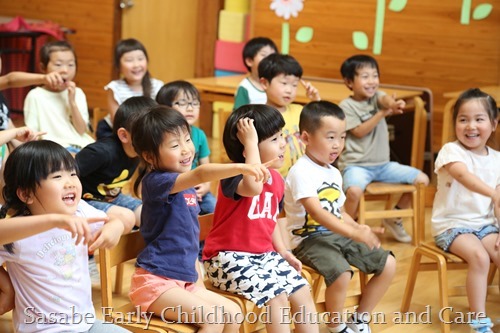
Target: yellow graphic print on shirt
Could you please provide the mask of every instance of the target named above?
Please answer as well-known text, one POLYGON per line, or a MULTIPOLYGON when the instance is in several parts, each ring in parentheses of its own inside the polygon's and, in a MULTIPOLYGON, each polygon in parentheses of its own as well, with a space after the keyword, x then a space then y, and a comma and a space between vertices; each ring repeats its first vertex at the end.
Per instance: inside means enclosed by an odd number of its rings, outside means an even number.
MULTIPOLYGON (((337 183, 333 183, 329 184, 324 181, 318 190, 317 189, 318 198, 323 209, 334 215, 342 221, 341 208, 338 200, 341 194, 341 191, 337 183)), ((299 236, 306 237, 316 232, 321 225, 317 222, 306 212, 304 224, 302 228, 293 230, 293 234, 299 236)))
MULTIPOLYGON (((102 183, 98 185, 97 189, 100 194, 104 196, 103 201, 107 202, 111 202, 115 200, 117 196, 121 193, 123 187, 127 184, 129 175, 129 170, 124 169, 119 176, 114 179, 110 184, 106 184, 102 183)), ((91 200, 93 199, 96 200, 91 193, 85 193, 83 196, 84 199, 91 200)))

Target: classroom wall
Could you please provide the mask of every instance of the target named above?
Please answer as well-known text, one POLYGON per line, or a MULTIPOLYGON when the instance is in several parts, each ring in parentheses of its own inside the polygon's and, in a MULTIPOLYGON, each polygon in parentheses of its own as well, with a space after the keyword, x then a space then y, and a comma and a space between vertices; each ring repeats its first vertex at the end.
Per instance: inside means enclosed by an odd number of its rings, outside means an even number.
POLYGON ((337 0, 333 1, 307 0, 303 2, 303 9, 287 20, 270 9, 271 0, 253 0, 252 5, 252 36, 264 35, 273 38, 280 48, 283 40, 282 31, 284 23, 289 24, 289 53, 298 59, 304 68, 304 75, 341 79, 339 69, 343 60, 352 54, 363 53, 372 55, 379 61, 382 83, 429 87, 434 93, 433 135, 433 151, 439 150, 442 124, 442 112, 446 99, 442 96, 445 92, 461 90, 474 86, 500 85, 500 0, 475 1, 467 0, 421 0, 415 1, 393 0, 337 0), (313 29, 312 39, 308 40, 308 27, 313 29), (298 36, 301 41, 297 41, 297 32, 303 27, 298 36), (356 46, 353 38, 356 33, 356 46))
POLYGON ((106 106, 106 96, 103 88, 113 76, 114 71, 112 62, 114 42, 119 32, 114 20, 117 8, 114 0, 83 0, 77 1, 55 0, 0 0, 0 16, 20 16, 32 19, 49 20, 69 28, 74 29, 77 33, 66 36, 75 48, 78 59, 78 66, 77 75, 75 80, 78 86, 82 88, 86 95, 89 106, 106 106))

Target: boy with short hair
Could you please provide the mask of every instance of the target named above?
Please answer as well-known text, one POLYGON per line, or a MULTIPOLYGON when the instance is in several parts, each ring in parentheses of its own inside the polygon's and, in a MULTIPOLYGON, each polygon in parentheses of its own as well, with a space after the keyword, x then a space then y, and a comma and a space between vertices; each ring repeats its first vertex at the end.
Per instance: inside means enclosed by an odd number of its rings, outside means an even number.
POLYGON ((259 78, 258 68, 260 61, 269 55, 278 52, 277 46, 275 44, 272 40, 266 37, 255 37, 246 42, 242 52, 243 62, 248 71, 248 76, 241 81, 235 94, 235 98, 233 110, 234 110, 243 105, 252 104, 265 104, 267 99, 266 94, 261 85, 259 78))
POLYGON ((302 263, 315 269, 324 277, 327 287, 325 294, 327 310, 332 317, 327 325, 330 332, 350 333, 355 332, 369 333, 370 314, 388 288, 395 273, 395 259, 391 252, 381 249, 379 240, 374 232, 381 232, 381 228, 372 229, 365 225, 359 225, 345 212, 343 207, 345 196, 342 190, 342 178, 340 172, 332 165, 344 148, 345 136, 345 115, 336 104, 325 101, 307 103, 301 112, 299 125, 302 142, 305 146, 305 153, 291 168, 286 179, 285 196, 285 206, 288 236, 293 253, 302 263), (367 284, 358 307, 347 325, 341 316, 348 286, 353 273, 351 265, 368 274, 375 274, 367 284))
POLYGON ((301 65, 292 56, 276 53, 268 56, 260 62, 258 70, 262 86, 266 93, 267 99, 267 105, 274 107, 282 114, 285 120, 285 126, 283 129, 286 145, 283 164, 279 171, 282 176, 286 177, 289 169, 298 159, 304 153, 304 147, 300 140, 300 135, 298 126, 300 114, 303 106, 298 104, 292 104, 295 99, 299 82, 303 85, 306 90, 306 95, 312 100, 318 101, 321 99, 318 90, 309 83, 301 79, 303 72, 301 65))
POLYGON ((155 101, 148 97, 140 96, 129 98, 119 106, 114 118, 113 127, 113 136, 105 137, 85 147, 75 156, 79 169, 81 182, 83 187, 82 198, 92 206, 105 212, 109 215, 114 215, 131 227, 140 225, 140 218, 142 207, 142 201, 129 195, 122 193, 123 187, 127 184, 134 173, 139 163, 138 157, 132 145, 131 132, 133 123, 152 106, 156 105, 155 101))
MULTIPOLYGON (((366 55, 356 55, 345 60, 341 67, 341 73, 347 87, 352 91, 352 95, 339 104, 346 116, 346 122, 347 136, 344 154, 340 156, 339 167, 342 171, 346 196, 345 210, 348 214, 356 218, 360 199, 367 185, 373 181, 411 184, 422 183, 427 185, 429 180, 426 174, 415 168, 390 161, 389 141, 387 125, 385 118, 394 114, 401 114, 406 103, 400 99, 396 100, 394 96, 390 96, 379 90, 379 68, 377 62, 373 57, 366 55)), ((392 234, 397 241, 407 243, 411 242, 411 238, 404 229, 401 218, 384 219, 383 224, 392 234)), ((402 195, 395 209, 407 209, 411 204, 411 195, 407 193, 402 195)))

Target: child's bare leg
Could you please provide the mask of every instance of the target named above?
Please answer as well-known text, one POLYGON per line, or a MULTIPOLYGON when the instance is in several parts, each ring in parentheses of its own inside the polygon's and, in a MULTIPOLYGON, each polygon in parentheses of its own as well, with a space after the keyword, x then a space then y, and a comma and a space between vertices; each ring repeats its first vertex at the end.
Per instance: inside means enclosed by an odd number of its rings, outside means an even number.
POLYGON ((500 268, 500 248, 495 246, 495 242, 496 242, 500 234, 496 233, 495 233, 487 235, 481 241, 489 255, 494 264, 499 268, 500 268))
POLYGON ((289 306, 289 303, 285 292, 268 301, 265 305, 269 307, 268 312, 271 315, 268 319, 269 323, 266 323, 266 333, 290 333, 291 331, 289 323, 284 320, 283 315, 283 310, 289 306))
POLYGON ((295 333, 318 333, 319 331, 318 318, 316 308, 313 300, 311 296, 310 287, 308 286, 304 286, 289 297, 289 299, 291 306, 291 311, 292 315, 296 313, 302 313, 305 317, 298 316, 296 319, 300 322, 295 322, 295 333))
POLYGON ((490 256, 479 239, 474 234, 463 234, 456 237, 452 243, 449 250, 462 258, 468 263, 468 267, 466 281, 466 288, 470 311, 477 314, 481 312, 485 314, 485 306, 487 290, 487 280, 490 263, 490 256))
POLYGON ((352 186, 347 189, 346 194, 346 200, 344 204, 345 211, 354 219, 356 219, 358 214, 358 208, 360 199, 363 194, 363 190, 359 187, 356 186, 352 186))
POLYGON ((143 205, 139 205, 134 211, 135 219, 135 225, 136 227, 140 227, 141 218, 142 206, 143 205))
MULTIPOLYGON (((411 205, 412 198, 411 193, 404 193, 401 197, 397 204, 398 207, 404 209, 409 208, 411 205)), ((421 172, 420 172, 416 178, 413 184, 416 185, 420 183, 424 184, 426 187, 429 183, 429 179, 428 177, 425 173, 421 172)))
MULTIPOLYGON (((181 288, 172 288, 163 293, 156 301, 152 303, 148 310, 154 312, 156 315, 168 320, 183 322, 193 322, 201 328, 197 332, 208 333, 206 332, 215 333, 229 332, 231 331, 224 331, 224 323, 215 323, 207 321, 206 314, 214 311, 222 311, 218 304, 207 301, 204 293, 208 290, 201 290, 196 293, 192 293, 181 288)), ((237 332, 237 329, 231 332, 237 332)))
POLYGON ((396 262, 395 258, 391 255, 389 255, 386 262, 385 266, 381 274, 372 277, 367 284, 364 291, 359 305, 356 311, 359 313, 371 313, 384 295, 391 283, 396 271, 396 262))
MULTIPOLYGON (((223 315, 224 321, 224 328, 223 333, 235 333, 239 332, 240 324, 239 324, 244 318, 244 316, 241 309, 236 303, 225 297, 216 293, 203 288, 195 293, 196 295, 210 303, 215 304, 223 315)), ((222 318, 220 315, 218 318, 222 318)))
POLYGON ((327 324, 328 327, 336 327, 340 325, 339 320, 344 320, 341 317, 343 310, 349 284, 351 277, 351 271, 342 273, 326 290, 325 293, 325 306, 327 311, 330 315, 330 323, 327 324))

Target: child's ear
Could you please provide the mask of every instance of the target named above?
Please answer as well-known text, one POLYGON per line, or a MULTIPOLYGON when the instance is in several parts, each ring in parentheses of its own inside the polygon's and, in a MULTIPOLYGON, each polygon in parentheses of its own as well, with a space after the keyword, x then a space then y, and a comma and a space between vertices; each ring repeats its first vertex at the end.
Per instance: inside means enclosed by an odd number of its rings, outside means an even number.
POLYGON ((352 89, 353 81, 347 78, 344 78, 344 83, 351 91, 352 89))
POLYGON ((154 160, 152 156, 147 152, 143 152, 145 153, 142 153, 142 157, 148 164, 153 165, 154 165, 154 160))
POLYGON ((308 144, 309 137, 309 133, 306 131, 304 131, 300 134, 300 138, 302 142, 306 145, 308 144))
POLYGON ((30 191, 23 189, 18 188, 16 191, 16 193, 19 199, 26 204, 31 204, 33 203, 33 199, 30 191))
POLYGON ((121 127, 117 130, 117 134, 119 139, 122 143, 129 143, 131 142, 131 138, 129 133, 125 128, 121 127))
POLYGON ((245 65, 251 68, 253 66, 254 60, 251 58, 245 58, 244 61, 245 65))
POLYGON ((46 72, 46 68, 44 64, 41 62, 39 63, 39 67, 41 71, 41 72, 45 73, 46 72))
POLYGON ((263 78, 261 78, 259 79, 263 89, 266 90, 267 90, 268 86, 269 88, 270 83, 267 79, 263 78))

